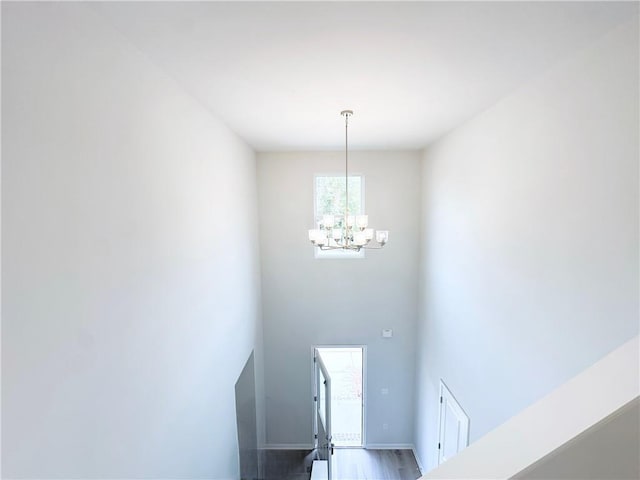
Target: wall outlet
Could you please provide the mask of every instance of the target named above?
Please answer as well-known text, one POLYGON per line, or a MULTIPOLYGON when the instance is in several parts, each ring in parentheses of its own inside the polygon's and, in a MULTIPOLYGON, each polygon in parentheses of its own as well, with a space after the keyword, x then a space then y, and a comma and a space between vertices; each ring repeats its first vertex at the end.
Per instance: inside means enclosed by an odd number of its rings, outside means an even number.
POLYGON ((386 430, 384 431, 388 430, 389 426, 388 423, 383 423, 382 426, 383 430, 386 430))
POLYGON ((381 394, 384 395, 388 395, 389 393, 389 389, 387 388, 382 388, 381 390, 381 394))

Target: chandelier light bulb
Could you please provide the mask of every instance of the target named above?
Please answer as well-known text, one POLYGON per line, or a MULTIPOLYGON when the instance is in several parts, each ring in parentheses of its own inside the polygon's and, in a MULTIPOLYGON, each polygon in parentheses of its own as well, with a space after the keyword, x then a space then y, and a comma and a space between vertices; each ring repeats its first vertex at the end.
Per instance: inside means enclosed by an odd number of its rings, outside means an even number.
POLYGON ((376 232, 376 241, 382 245, 383 245, 388 241, 388 237, 389 233, 388 231, 380 230, 376 232))
POLYGON ((325 228, 329 229, 333 228, 335 221, 334 215, 325 215, 324 214, 322 223, 325 228))
POLYGON ((367 242, 366 235, 362 232, 358 232, 354 234, 354 244, 358 246, 364 246, 367 242))

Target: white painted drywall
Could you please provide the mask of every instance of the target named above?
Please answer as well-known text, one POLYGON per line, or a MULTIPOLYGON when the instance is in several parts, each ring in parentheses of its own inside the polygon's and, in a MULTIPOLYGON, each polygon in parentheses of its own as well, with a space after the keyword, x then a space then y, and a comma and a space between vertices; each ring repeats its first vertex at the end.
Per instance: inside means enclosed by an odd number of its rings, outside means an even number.
POLYGON ((633 9, 631 2, 573 1, 462 2, 438 1, 388 2, 267 2, 199 1, 121 2, 91 2, 150 57, 197 96, 255 148, 261 151, 340 149, 341 137, 333 134, 334 114, 346 106, 360 112, 358 141, 359 149, 418 149, 477 113, 568 53, 585 45, 623 20, 633 9))
MULTIPOLYGON (((307 230, 314 225, 313 202, 314 174, 341 174, 344 169, 344 152, 284 153, 264 153, 258 155, 258 179, 263 302, 266 396, 267 444, 309 445, 312 439, 311 366, 311 345, 367 344, 367 417, 365 423, 367 442, 370 446, 388 444, 410 444, 412 440, 415 350, 414 345, 417 310, 418 278, 420 156, 419 152, 350 152, 350 172, 364 174, 366 187, 365 204, 371 227, 390 230, 390 241, 382 251, 367 251, 364 259, 315 259, 313 248, 308 241, 307 230), (394 336, 390 339, 383 339, 380 332, 385 328, 393 328, 394 336), (381 395, 381 388, 389 388, 389 394, 381 395)), ((357 136, 357 116, 351 123, 351 136, 357 136)))
POLYGON ((255 156, 246 145, 84 5, 77 3, 2 3, 2 207, 3 255, 2 394, 3 478, 238 478, 238 461, 234 385, 255 345, 260 309, 255 156))
POLYGON ((424 156, 423 181, 423 227, 421 281, 421 313, 417 372, 416 447, 426 471, 437 464, 437 382, 442 377, 470 417, 471 443, 638 333, 638 189, 639 127, 638 28, 637 17, 591 46, 570 57, 426 149, 424 156))

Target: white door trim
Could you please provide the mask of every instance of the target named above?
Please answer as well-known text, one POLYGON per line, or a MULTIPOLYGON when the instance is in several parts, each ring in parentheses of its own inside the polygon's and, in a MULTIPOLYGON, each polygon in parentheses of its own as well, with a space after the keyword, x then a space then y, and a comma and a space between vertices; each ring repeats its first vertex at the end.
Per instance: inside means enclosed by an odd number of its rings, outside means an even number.
POLYGON ((468 446, 469 440, 469 418, 442 379, 440 379, 439 398, 439 416, 438 447, 438 465, 444 461, 444 442, 443 438, 445 415, 443 415, 443 410, 447 404, 458 419, 460 431, 458 438, 462 442, 458 444, 458 452, 468 446))
MULTIPOLYGON (((361 344, 316 344, 311 346, 312 372, 313 370, 312 379, 313 383, 312 388, 312 392, 315 392, 315 381, 314 377, 315 373, 313 360, 315 353, 315 349, 322 348, 362 348, 362 373, 363 377, 362 382, 362 448, 369 448, 366 442, 367 434, 367 345, 361 344)), ((316 419, 314 413, 313 423, 312 427, 315 434, 317 428, 315 423, 316 419)), ((360 448, 358 447, 344 447, 347 448, 360 448)), ((315 393, 312 393, 312 400, 315 393)), ((343 447, 335 447, 339 449, 343 447)))

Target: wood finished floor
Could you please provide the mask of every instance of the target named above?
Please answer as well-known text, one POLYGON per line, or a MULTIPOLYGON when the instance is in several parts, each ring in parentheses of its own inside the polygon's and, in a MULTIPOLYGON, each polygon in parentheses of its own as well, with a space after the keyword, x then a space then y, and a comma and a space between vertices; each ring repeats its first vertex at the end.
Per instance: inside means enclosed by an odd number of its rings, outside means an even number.
MULTIPOLYGON (((348 449, 336 449, 333 461, 334 473, 333 480, 416 480, 421 476, 412 450, 371 450, 350 448, 348 449)), ((272 450, 267 452, 265 460, 265 480, 309 480, 311 463, 315 458, 315 452, 309 451, 272 450)))

